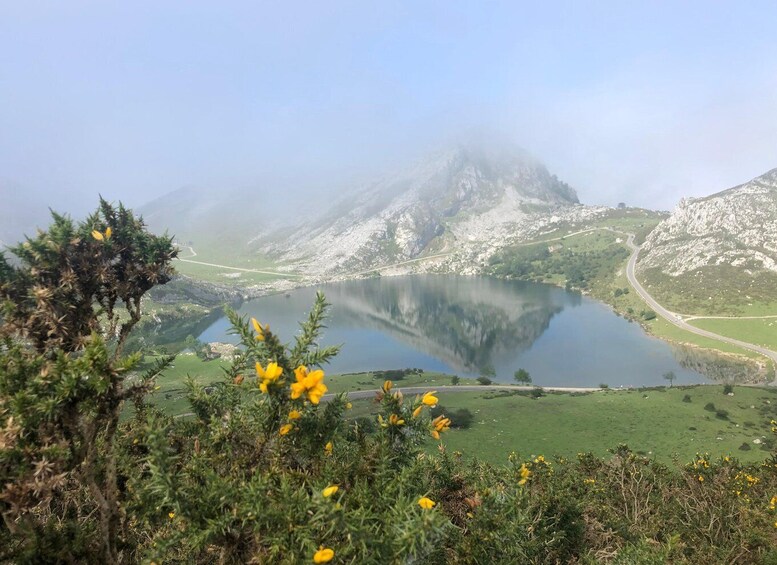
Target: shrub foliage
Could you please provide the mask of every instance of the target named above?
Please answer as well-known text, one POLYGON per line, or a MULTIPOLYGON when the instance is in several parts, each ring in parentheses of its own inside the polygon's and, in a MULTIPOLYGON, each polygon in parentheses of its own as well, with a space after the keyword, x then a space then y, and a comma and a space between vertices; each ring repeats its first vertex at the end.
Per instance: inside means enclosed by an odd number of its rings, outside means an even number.
POLYGON ((768 563, 777 559, 777 458, 746 467, 733 458, 701 455, 684 467, 667 467, 620 446, 606 459, 582 453, 572 460, 510 454, 502 467, 492 467, 443 448, 427 450, 452 427, 468 425, 466 413, 447 418, 434 391, 407 399, 391 379, 384 382, 374 399, 380 408, 377 420, 350 418, 347 395, 327 395, 324 366, 338 350, 317 345, 326 319, 327 301, 319 294, 297 337, 286 345, 266 326, 228 311, 240 351, 219 382, 205 388, 192 378, 188 384, 189 414, 174 418, 145 400, 171 359, 122 354, 122 346, 141 315, 141 297, 153 286, 170 280, 175 249, 170 238, 152 236, 128 210, 101 202, 100 209, 82 224, 56 214, 51 228, 11 250, 17 260, 0 259, 0 297, 3 301, 0 355, 0 560, 17 562, 172 563, 768 563))

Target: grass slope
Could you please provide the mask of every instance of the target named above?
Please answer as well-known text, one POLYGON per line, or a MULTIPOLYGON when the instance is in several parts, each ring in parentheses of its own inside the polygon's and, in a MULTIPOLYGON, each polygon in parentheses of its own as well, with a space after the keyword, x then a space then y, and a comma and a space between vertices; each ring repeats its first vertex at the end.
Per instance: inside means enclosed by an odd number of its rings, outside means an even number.
POLYGON ((772 349, 777 350, 777 318, 765 318, 763 319, 700 319, 688 321, 692 325, 722 335, 742 340, 772 349))

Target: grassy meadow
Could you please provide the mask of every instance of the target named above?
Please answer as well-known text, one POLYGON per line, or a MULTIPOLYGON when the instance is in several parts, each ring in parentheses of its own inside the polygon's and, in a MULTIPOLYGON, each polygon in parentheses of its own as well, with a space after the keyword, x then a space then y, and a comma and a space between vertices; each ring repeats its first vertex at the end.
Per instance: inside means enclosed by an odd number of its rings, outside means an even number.
POLYGON ((762 318, 760 319, 698 319, 689 321, 690 325, 722 335, 731 337, 772 349, 777 350, 777 318, 762 318))
MULTIPOLYGON (((698 452, 735 456, 744 461, 763 461, 772 442, 770 419, 777 419, 777 389, 743 386, 734 386, 733 397, 724 394, 722 385, 701 385, 693 387, 611 390, 592 393, 547 393, 537 400, 525 391, 439 392, 441 407, 456 422, 467 425, 466 429, 453 429, 445 437, 445 447, 496 464, 505 463, 509 453, 515 451, 525 456, 541 454, 570 457, 583 450, 602 456, 620 444, 626 444, 635 451, 666 462, 676 458, 682 462, 688 461, 698 452), (759 438, 763 443, 752 443, 759 438)), ((202 361, 193 355, 180 355, 170 370, 157 380, 160 387, 150 399, 170 414, 183 414, 189 410, 184 391, 184 381, 189 374, 202 384, 221 380, 223 361, 202 361)), ((326 382, 330 393, 379 389, 385 375, 369 373, 327 375, 326 382)), ((452 376, 438 373, 409 374, 394 383, 396 389, 418 386, 439 387, 453 385, 452 376)), ((372 400, 353 400, 352 417, 369 416, 376 413, 377 407, 372 400)), ((470 379, 460 379, 460 385, 476 384, 470 379)), ((248 379, 243 387, 249 387, 253 379, 248 379)))
MULTIPOLYGON (((724 395, 722 386, 701 386, 657 389, 606 391, 585 394, 567 393, 549 393, 537 400, 524 393, 511 392, 439 393, 441 405, 456 425, 456 414, 463 414, 471 420, 467 429, 453 429, 443 437, 446 448, 496 464, 506 463, 510 452, 517 452, 523 457, 538 455, 572 457, 579 452, 591 452, 602 457, 621 443, 637 452, 667 463, 675 459, 682 463, 692 460, 696 453, 709 452, 713 457, 729 455, 744 461, 761 461, 768 457, 769 447, 773 447, 770 420, 777 417, 777 390, 753 387, 735 387, 733 396, 724 395), (682 401, 687 394, 691 401, 682 401)), ((354 415, 370 415, 376 409, 372 401, 354 401, 354 415)))

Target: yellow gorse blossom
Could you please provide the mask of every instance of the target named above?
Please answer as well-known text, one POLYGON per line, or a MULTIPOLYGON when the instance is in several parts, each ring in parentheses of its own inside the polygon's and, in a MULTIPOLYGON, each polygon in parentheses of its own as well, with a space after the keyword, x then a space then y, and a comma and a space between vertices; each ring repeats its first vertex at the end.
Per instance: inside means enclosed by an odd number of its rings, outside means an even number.
POLYGON ((347 402, 345 405, 345 408, 348 410, 352 409, 353 406, 351 402, 347 402))
POLYGON ((108 226, 104 233, 97 230, 93 230, 91 234, 95 240, 102 241, 110 239, 112 234, 112 229, 108 226))
POLYGON ((330 486, 326 488, 322 491, 322 494, 326 499, 334 494, 339 490, 339 486, 335 485, 330 485, 330 486))
POLYGON ((268 393, 268 386, 277 382, 282 374, 283 370, 276 362, 272 362, 268 363, 267 368, 263 369, 260 363, 256 361, 256 371, 260 380, 258 382, 260 390, 264 393, 268 393))
POLYGON ((256 340, 261 341, 265 341, 265 333, 269 332, 270 328, 269 324, 262 326, 255 318, 251 318, 252 324, 256 333, 256 340))
POLYGON ((317 405, 328 389, 323 383, 324 376, 324 372, 319 369, 309 372, 307 367, 300 365, 295 371, 296 382, 291 384, 291 399, 299 399, 304 393, 313 405, 317 405))
POLYGON ((394 426, 401 426, 405 424, 405 420, 400 417, 399 415, 395 414, 391 414, 389 418, 389 423, 394 426))
POLYGON ((290 432, 291 432, 294 427, 292 424, 287 423, 287 424, 282 425, 279 430, 279 434, 282 436, 286 435, 290 432))
POLYGON ((440 438, 440 434, 446 431, 450 428, 451 420, 441 415, 432 420, 433 428, 431 432, 433 438, 439 440, 440 438))
POLYGON ((774 510, 777 509, 777 495, 776 495, 772 497, 769 503, 769 508, 770 510, 774 510))
POLYGON ((326 548, 323 546, 319 546, 319 549, 315 553, 313 557, 313 562, 317 564, 326 563, 332 560, 334 556, 334 551, 330 548, 326 548))
POLYGON ((175 516, 175 512, 169 512, 168 515, 169 519, 173 520, 175 516))
POLYGON ((382 391, 383 389, 384 393, 388 393, 393 387, 393 382, 389 380, 385 380, 382 386, 382 391))
POLYGON ((422 497, 418 500, 418 504, 421 508, 426 509, 432 509, 436 504, 436 502, 426 497, 422 497))
POLYGON ((327 456, 331 455, 333 450, 333 444, 330 440, 325 446, 324 449, 327 456))
POLYGON ((437 392, 435 391, 431 391, 425 393, 422 398, 422 403, 433 408, 439 403, 439 399, 433 395, 437 392))
POLYGON ((528 480, 532 474, 532 473, 528 468, 524 462, 519 469, 520 479, 518 482, 518 485, 521 486, 525 485, 528 480))
POLYGON ((300 411, 296 410, 292 410, 289 412, 288 419, 290 420, 294 420, 298 419, 302 417, 302 413, 300 411))

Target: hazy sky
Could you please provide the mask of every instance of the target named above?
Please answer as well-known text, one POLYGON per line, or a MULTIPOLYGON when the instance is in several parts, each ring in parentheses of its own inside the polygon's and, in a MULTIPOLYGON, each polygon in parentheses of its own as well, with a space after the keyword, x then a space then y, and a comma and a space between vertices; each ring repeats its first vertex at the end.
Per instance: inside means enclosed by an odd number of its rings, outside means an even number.
POLYGON ((74 209, 80 201, 92 209, 98 192, 134 206, 182 186, 253 190, 314 179, 337 186, 339 179, 417 155, 473 130, 497 131, 529 150, 575 188, 585 203, 615 204, 619 201, 655 208, 672 208, 681 196, 706 194, 742 182, 777 166, 777 2, 622 2, 432 2, 314 1, 310 2, 74 1, 0 0, 0 190, 22 190, 60 208, 74 209))

